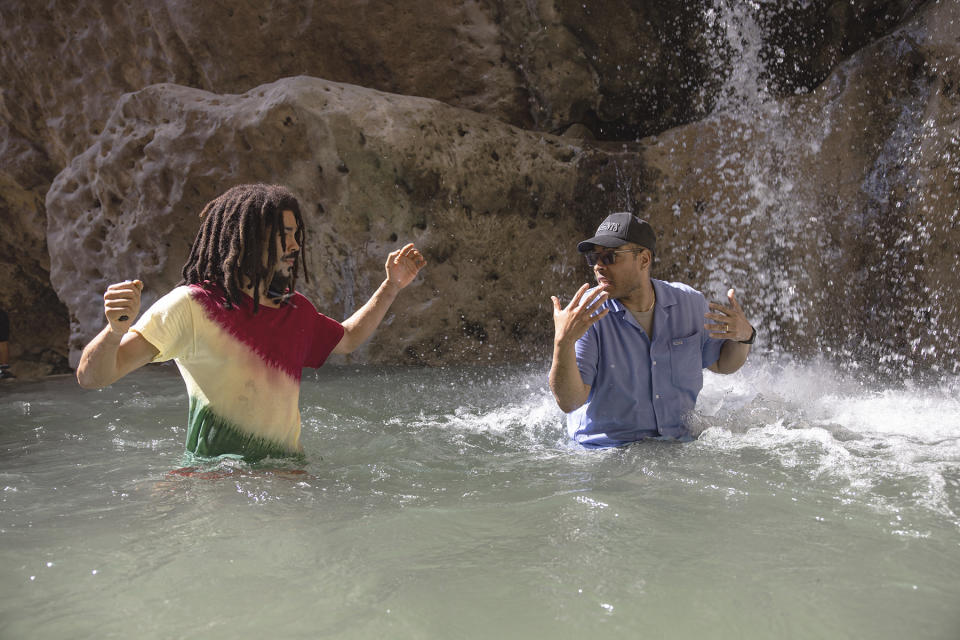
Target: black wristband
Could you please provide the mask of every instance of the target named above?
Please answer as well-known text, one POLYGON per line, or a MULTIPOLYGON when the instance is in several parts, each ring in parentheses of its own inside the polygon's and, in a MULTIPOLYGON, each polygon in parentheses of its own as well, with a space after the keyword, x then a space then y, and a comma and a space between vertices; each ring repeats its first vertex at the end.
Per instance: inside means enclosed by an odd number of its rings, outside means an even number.
POLYGON ((754 342, 756 335, 756 329, 753 327, 751 327, 752 331, 751 335, 748 340, 742 341, 738 341, 739 343, 748 345, 752 345, 754 342))

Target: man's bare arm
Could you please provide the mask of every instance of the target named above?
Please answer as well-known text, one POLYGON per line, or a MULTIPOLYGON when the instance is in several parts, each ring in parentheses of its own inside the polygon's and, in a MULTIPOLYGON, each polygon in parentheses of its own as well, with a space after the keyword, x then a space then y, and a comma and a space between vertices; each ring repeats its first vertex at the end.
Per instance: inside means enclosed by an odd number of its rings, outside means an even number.
POLYGON ((583 382, 576 362, 575 350, 573 346, 565 347, 555 344, 552 363, 549 375, 549 384, 559 408, 565 413, 569 413, 584 405, 589 397, 591 387, 583 382))
POLYGON ((740 305, 736 299, 734 289, 730 289, 727 294, 730 305, 721 305, 713 302, 709 306, 711 310, 704 316, 713 322, 703 325, 711 332, 709 337, 726 339, 721 348, 719 360, 708 368, 715 373, 726 374, 733 373, 740 369, 745 362, 751 349, 751 345, 742 342, 751 339, 755 336, 754 330, 740 305))
POLYGON ((387 277, 369 300, 349 318, 343 322, 344 335, 332 352, 342 354, 351 353, 368 339, 380 324, 400 291, 410 284, 427 262, 412 243, 388 255, 385 267, 387 277))
POLYGON ((723 374, 730 374, 735 372, 740 369, 745 362, 750 351, 750 346, 733 340, 726 340, 722 346, 719 359, 712 365, 708 368, 713 372, 723 374))
POLYGON ((565 413, 573 412, 588 400, 591 387, 583 382, 576 361, 576 343, 594 323, 607 314, 608 310, 597 311, 607 298, 607 293, 601 293, 593 298, 584 300, 584 296, 589 288, 589 284, 583 284, 566 308, 561 308, 559 300, 556 296, 552 296, 555 330, 553 358, 549 375, 549 385, 559 407, 565 413))
POLYGON ((107 386, 136 369, 151 361, 159 350, 137 333, 128 331, 139 311, 142 281, 136 280, 110 285, 104 295, 104 310, 108 325, 84 348, 77 370, 77 380, 82 387, 93 389, 107 386))

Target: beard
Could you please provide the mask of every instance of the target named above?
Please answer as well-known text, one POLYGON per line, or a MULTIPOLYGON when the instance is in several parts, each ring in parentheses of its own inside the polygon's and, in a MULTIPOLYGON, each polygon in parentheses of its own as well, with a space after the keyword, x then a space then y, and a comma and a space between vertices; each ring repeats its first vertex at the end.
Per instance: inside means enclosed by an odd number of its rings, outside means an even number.
POLYGON ((267 289, 267 296, 271 299, 283 302, 293 295, 293 282, 292 273, 285 271, 276 271, 273 276, 267 289))

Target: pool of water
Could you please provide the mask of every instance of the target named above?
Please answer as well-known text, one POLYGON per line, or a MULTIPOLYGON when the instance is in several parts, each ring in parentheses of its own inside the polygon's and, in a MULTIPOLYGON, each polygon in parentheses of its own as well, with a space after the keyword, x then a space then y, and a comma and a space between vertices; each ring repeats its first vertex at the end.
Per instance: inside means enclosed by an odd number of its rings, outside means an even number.
POLYGON ((507 368, 387 369, 333 365, 305 375, 302 397, 306 462, 255 467, 227 462, 190 477, 170 473, 183 465, 186 405, 182 381, 170 366, 149 367, 104 391, 83 391, 69 378, 0 386, 0 635, 4 638, 233 638, 237 637, 352 638, 959 638, 960 634, 960 410, 957 380, 932 388, 873 389, 812 366, 785 366, 756 360, 735 376, 708 376, 698 409, 699 440, 689 444, 643 443, 612 451, 583 451, 567 445, 561 418, 546 388, 546 364, 507 368))

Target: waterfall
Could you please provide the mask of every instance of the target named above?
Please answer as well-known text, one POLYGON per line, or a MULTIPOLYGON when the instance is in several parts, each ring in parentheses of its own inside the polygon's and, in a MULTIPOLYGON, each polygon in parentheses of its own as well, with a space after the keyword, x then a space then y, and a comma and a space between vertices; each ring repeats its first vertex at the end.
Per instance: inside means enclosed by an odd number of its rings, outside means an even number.
POLYGON ((795 95, 774 95, 769 64, 783 62, 784 51, 764 38, 764 3, 715 0, 705 8, 704 19, 713 47, 709 63, 722 80, 705 102, 713 107, 704 121, 719 131, 710 167, 719 185, 697 221, 701 228, 723 230, 709 251, 703 252, 703 289, 715 295, 734 283, 744 295, 742 302, 761 332, 760 348, 830 360, 842 369, 897 377, 956 374, 956 341, 932 267, 932 238, 937 232, 936 216, 920 183, 925 168, 919 152, 924 141, 939 135, 926 112, 934 93, 932 75, 920 73, 921 57, 913 43, 922 37, 914 24, 901 27, 900 32, 871 45, 870 55, 841 62, 820 88, 795 90, 795 95), (917 68, 907 72, 883 66, 886 59, 917 68))

